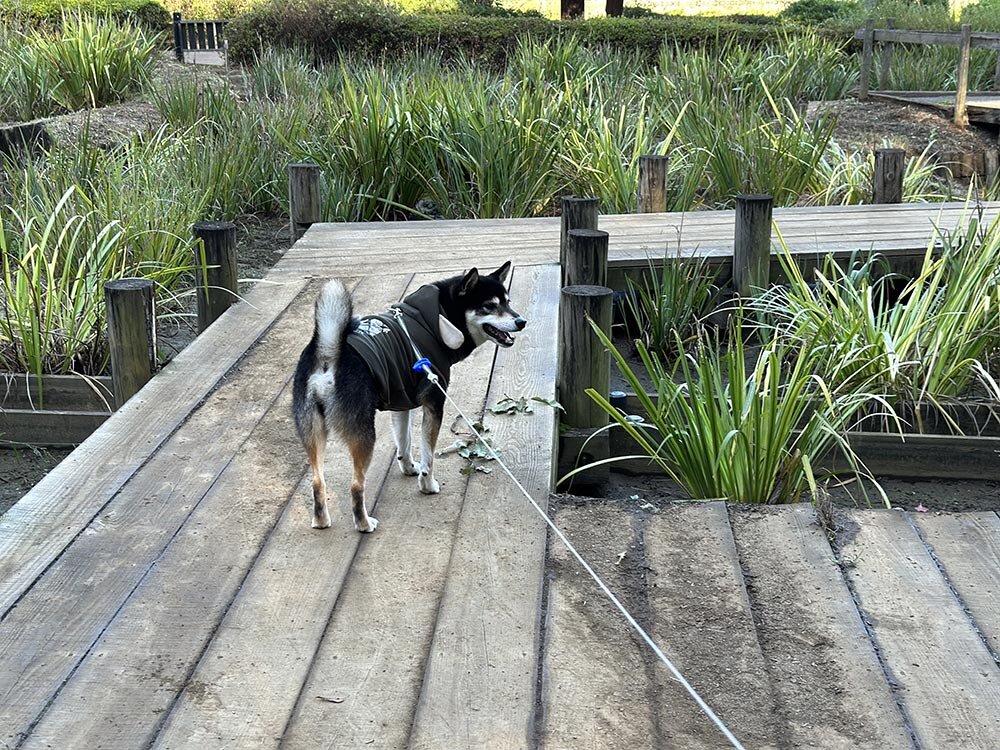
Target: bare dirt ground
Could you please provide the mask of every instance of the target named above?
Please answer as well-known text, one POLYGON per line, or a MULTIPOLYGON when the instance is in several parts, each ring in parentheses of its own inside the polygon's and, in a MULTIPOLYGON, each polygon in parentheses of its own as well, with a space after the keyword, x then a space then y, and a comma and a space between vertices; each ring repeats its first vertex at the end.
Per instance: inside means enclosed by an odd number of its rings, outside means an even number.
POLYGON ((822 116, 837 117, 832 139, 849 151, 869 151, 886 145, 905 149, 910 156, 918 155, 933 142, 935 152, 946 154, 980 151, 997 146, 997 133, 974 125, 962 130, 941 113, 919 106, 886 101, 871 100, 864 102, 852 99, 825 102, 809 102, 806 115, 808 120, 815 121, 822 116))
MULTIPOLYGON (((924 508, 928 512, 1000 511, 1000 487, 997 482, 974 480, 910 480, 885 477, 877 479, 893 507, 909 510, 924 508)), ((667 503, 691 499, 676 483, 664 476, 648 475, 629 475, 613 472, 608 497, 625 507, 654 513, 667 503)), ((831 479, 826 488, 833 503, 843 507, 883 507, 880 495, 869 482, 866 488, 868 498, 855 481, 844 476, 841 480, 831 479)))
POLYGON ((69 449, 41 449, 22 448, 18 449, 0 449, 0 516, 64 458, 70 453, 69 449))

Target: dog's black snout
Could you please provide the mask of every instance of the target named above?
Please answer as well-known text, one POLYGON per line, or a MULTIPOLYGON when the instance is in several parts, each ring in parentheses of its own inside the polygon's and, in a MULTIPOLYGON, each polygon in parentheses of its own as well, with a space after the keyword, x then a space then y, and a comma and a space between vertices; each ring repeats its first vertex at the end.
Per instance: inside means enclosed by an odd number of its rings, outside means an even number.
POLYGON ((518 331, 522 330, 526 327, 527 323, 525 319, 521 317, 517 317, 514 322, 515 325, 518 331))

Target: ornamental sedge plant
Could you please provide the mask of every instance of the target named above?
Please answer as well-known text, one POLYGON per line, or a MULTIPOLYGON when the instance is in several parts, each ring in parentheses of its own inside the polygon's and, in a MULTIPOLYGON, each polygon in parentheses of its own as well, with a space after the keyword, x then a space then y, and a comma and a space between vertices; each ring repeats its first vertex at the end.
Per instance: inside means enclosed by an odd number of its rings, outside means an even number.
POLYGON ((871 479, 844 436, 861 407, 871 402, 873 396, 863 393, 834 394, 816 371, 816 362, 826 356, 819 348, 807 345, 789 346, 777 341, 763 347, 752 366, 747 367, 747 350, 736 322, 727 347, 717 340, 703 340, 687 348, 679 341, 676 371, 668 371, 657 354, 637 341, 641 365, 657 387, 656 395, 647 395, 637 374, 607 336, 594 325, 595 333, 610 351, 618 367, 636 394, 646 415, 645 423, 636 424, 609 403, 605 396, 589 388, 587 392, 635 442, 642 455, 624 458, 647 458, 695 499, 721 499, 754 504, 795 502, 816 496, 819 481, 829 473, 820 468, 835 450, 845 458, 853 473, 871 479))
POLYGON ((627 293, 625 297, 629 334, 630 339, 640 339, 648 349, 663 355, 673 353, 678 342, 685 343, 698 332, 701 321, 711 310, 718 297, 719 290, 715 283, 717 273, 709 268, 705 259, 695 262, 676 259, 667 254, 658 267, 650 258, 646 272, 637 279, 626 277, 627 293))
POLYGON ((948 413, 947 406, 976 393, 994 402, 1000 401, 1000 386, 989 368, 1000 344, 1000 227, 996 222, 986 230, 973 219, 966 233, 943 237, 940 251, 933 240, 928 246, 918 275, 906 283, 896 299, 886 293, 885 278, 876 274, 875 260, 843 269, 829 257, 815 273, 813 284, 806 280, 782 242, 781 262, 789 281, 788 287, 771 289, 750 303, 762 325, 762 332, 785 347, 812 344, 827 355, 815 362, 815 371, 836 394, 870 388, 895 409, 915 412, 917 431, 923 431, 920 406, 930 406, 939 412, 954 431, 961 431, 948 413))

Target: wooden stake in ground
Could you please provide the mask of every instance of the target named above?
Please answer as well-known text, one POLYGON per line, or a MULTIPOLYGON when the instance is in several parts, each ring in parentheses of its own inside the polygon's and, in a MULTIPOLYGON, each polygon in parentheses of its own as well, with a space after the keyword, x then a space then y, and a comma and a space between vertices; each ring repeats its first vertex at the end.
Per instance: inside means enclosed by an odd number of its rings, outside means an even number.
POLYGON ((639 158, 638 207, 638 213, 662 213, 667 211, 667 175, 670 157, 658 155, 646 155, 639 158))
POLYGON ((194 225, 194 235, 200 241, 196 245, 196 268, 198 331, 202 332, 210 325, 238 299, 238 280, 236 252, 236 226, 231 222, 200 222, 194 225))
POLYGON ((967 103, 970 58, 972 41, 972 32, 970 24, 962 24, 960 34, 959 60, 956 97, 955 101, 954 122, 960 127, 968 126, 967 103))
POLYGON ((608 269, 608 250, 609 236, 607 232, 587 229, 575 229, 570 231, 567 240, 566 254, 563 272, 566 286, 587 285, 606 286, 608 269))
POLYGON ((293 243, 301 238, 309 227, 321 220, 320 172, 318 165, 311 163, 296 163, 288 166, 288 182, 290 213, 290 230, 293 243))
POLYGON ((576 229, 598 230, 599 200, 593 197, 562 196, 561 201, 560 265, 562 269, 561 283, 565 287, 566 250, 569 232, 576 229))
POLYGON ((770 248, 772 217, 774 202, 773 196, 764 194, 742 195, 737 197, 733 265, 733 283, 736 293, 740 296, 751 296, 754 289, 761 289, 767 286, 770 276, 770 248))
POLYGON ((858 98, 862 101, 869 99, 869 82, 871 71, 874 41, 874 21, 870 19, 866 22, 864 30, 862 56, 858 98))
MULTIPOLYGON (((888 89, 890 69, 893 56, 893 47, 891 42, 886 42, 882 44, 881 55, 881 65, 879 79, 879 89, 884 91, 888 89)), ((895 28, 894 19, 890 18, 886 22, 886 28, 890 30, 895 28)))
POLYGON ((875 159, 873 181, 873 204, 895 204, 903 202, 903 190, 905 171, 905 150, 897 148, 884 148, 875 150, 875 159))
POLYGON ((149 279, 127 278, 106 283, 104 287, 111 365, 116 408, 120 407, 149 381, 155 371, 156 355, 155 318, 153 284, 149 279))

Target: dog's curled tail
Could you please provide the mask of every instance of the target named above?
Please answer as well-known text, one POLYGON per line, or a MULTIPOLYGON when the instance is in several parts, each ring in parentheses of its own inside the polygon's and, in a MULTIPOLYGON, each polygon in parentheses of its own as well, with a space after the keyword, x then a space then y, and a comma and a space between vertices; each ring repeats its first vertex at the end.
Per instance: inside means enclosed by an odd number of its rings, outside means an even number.
POLYGON ((315 320, 317 345, 316 357, 322 369, 335 366, 345 339, 348 326, 353 314, 351 294, 339 280, 333 279, 325 284, 316 300, 315 311, 315 320))

